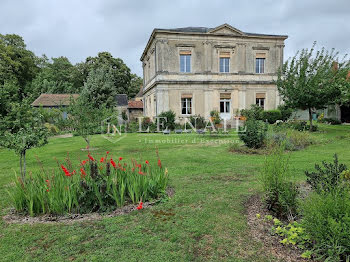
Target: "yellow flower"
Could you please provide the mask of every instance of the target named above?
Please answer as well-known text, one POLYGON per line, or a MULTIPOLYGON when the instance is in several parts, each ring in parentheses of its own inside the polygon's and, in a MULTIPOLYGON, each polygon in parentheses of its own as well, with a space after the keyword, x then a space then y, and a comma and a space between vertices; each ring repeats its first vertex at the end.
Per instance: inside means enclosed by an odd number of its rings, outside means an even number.
POLYGON ((261 217, 261 215, 260 214, 256 214, 256 216, 259 220, 261 217))

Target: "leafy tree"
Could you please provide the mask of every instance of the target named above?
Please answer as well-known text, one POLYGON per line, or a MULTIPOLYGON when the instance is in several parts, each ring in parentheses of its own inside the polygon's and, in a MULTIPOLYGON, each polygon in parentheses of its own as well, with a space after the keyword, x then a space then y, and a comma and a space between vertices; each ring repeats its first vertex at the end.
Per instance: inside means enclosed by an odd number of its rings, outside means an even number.
POLYGON ((131 74, 131 78, 130 85, 127 92, 128 97, 132 97, 131 98, 136 96, 140 90, 140 89, 143 84, 143 79, 135 74, 131 74))
POLYGON ((71 64, 68 58, 64 57, 52 58, 52 62, 47 60, 45 62, 45 56, 41 62, 41 70, 32 83, 32 91, 34 99, 38 97, 41 93, 52 93, 56 94, 61 93, 80 93, 83 85, 83 76, 76 67, 71 64))
POLYGON ((99 68, 108 68, 112 74, 111 78, 112 78, 113 83, 116 94, 129 94, 128 90, 130 86, 131 77, 130 70, 123 61, 123 60, 119 58, 115 58, 108 52, 101 52, 95 57, 87 57, 85 63, 76 64, 76 66, 82 75, 85 83, 86 82, 91 72, 95 71, 99 68))
POLYGON ((88 98, 82 96, 75 100, 72 99, 70 107, 68 109, 70 116, 71 125, 75 130, 76 134, 83 137, 87 144, 88 148, 90 147, 91 135, 98 133, 102 131, 102 123, 105 119, 110 118, 116 118, 116 111, 111 108, 107 108, 105 104, 100 104, 99 106, 95 106, 88 98))
POLYGON ((10 102, 19 102, 27 96, 30 91, 30 84, 32 80, 39 71, 37 64, 38 61, 35 55, 30 51, 26 49, 26 45, 21 37, 13 34, 5 35, 0 34, 0 107, 0 117, 3 117, 9 113, 10 106, 10 102))
POLYGON ((24 179, 26 174, 26 153, 29 149, 42 146, 47 143, 48 132, 47 128, 43 126, 43 118, 39 111, 31 107, 27 100, 25 100, 20 103, 13 103, 9 106, 11 107, 9 112, 1 123, 1 128, 4 132, 4 135, 0 139, 0 145, 7 148, 15 151, 20 157, 20 168, 22 179, 24 179))
POLYGON ((91 70, 85 83, 84 82, 84 87, 82 92, 82 96, 86 101, 90 101, 91 105, 97 108, 102 104, 104 104, 109 108, 116 106, 116 102, 115 98, 118 93, 114 85, 113 78, 113 68, 104 65, 95 69, 91 70))
POLYGON ((315 42, 311 49, 304 49, 297 53, 291 60, 284 63, 281 69, 278 73, 277 85, 279 92, 287 106, 303 110, 308 110, 310 123, 310 131, 312 131, 312 112, 316 109, 322 109, 329 105, 336 103, 341 96, 341 87, 343 83, 344 76, 341 72, 344 67, 349 67, 349 61, 338 63, 338 54, 333 48, 331 52, 327 51, 323 48, 315 53, 315 42))

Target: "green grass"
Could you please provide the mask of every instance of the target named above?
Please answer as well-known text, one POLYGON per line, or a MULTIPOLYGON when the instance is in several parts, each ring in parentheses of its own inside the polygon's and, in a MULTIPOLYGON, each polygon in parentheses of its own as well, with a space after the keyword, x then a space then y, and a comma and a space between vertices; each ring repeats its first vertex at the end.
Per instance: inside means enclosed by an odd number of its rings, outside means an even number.
MULTIPOLYGON (((228 145, 213 142, 225 139, 196 135, 171 135, 131 134, 114 144, 99 136, 93 136, 92 145, 99 149, 91 153, 97 156, 108 150, 116 157, 133 158, 140 160, 156 161, 155 149, 158 148, 162 164, 169 169, 170 186, 174 187, 176 192, 173 198, 152 208, 139 211, 126 215, 94 221, 77 222, 72 224, 41 224, 29 225, 7 224, 1 220, 0 225, 0 261, 147 261, 277 261, 274 257, 268 255, 262 248, 262 244, 253 240, 247 229, 244 203, 247 198, 260 190, 257 179, 265 157, 261 155, 241 155, 228 152, 228 145), (157 139, 169 139, 172 143, 155 143, 157 139), (209 139, 212 143, 200 143, 202 138, 209 139), (182 143, 174 138, 188 139, 187 143, 182 143)), ((350 166, 350 126, 333 126, 321 125, 321 131, 314 135, 324 142, 300 151, 291 153, 290 163, 295 179, 301 181, 305 179, 303 170, 313 168, 314 164, 324 160, 331 160, 334 153, 338 153, 340 161, 350 166)), ((28 171, 38 169, 36 155, 47 168, 57 167, 54 157, 63 159, 68 151, 72 159, 86 158, 87 153, 79 150, 85 146, 84 140, 79 137, 50 139, 48 146, 28 151, 28 171)), ((5 215, 11 205, 6 191, 14 177, 14 173, 19 171, 18 164, 18 157, 11 151, 0 149, 0 214, 5 215)))

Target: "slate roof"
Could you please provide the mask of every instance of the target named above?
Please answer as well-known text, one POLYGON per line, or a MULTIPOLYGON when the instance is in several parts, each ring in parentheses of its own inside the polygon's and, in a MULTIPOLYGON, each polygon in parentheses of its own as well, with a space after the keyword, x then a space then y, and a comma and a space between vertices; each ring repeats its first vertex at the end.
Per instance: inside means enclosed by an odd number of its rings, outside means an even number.
POLYGON ((118 94, 118 96, 117 94, 115 98, 117 105, 118 106, 127 106, 128 104, 128 99, 126 94, 118 94))
MULTIPOLYGON (((154 30, 161 31, 168 31, 175 32, 194 33, 207 33, 216 28, 200 27, 183 27, 185 28, 181 28, 165 29, 157 28, 154 30)), ((279 36, 284 37, 285 35, 267 34, 255 33, 243 32, 244 34, 252 36, 279 36)))
POLYGON ((44 94, 46 93, 42 94, 32 103, 32 106, 37 107, 41 106, 48 107, 67 106, 70 104, 70 100, 71 98, 76 99, 79 97, 79 94, 44 94))
POLYGON ((128 108, 133 109, 143 109, 143 102, 141 101, 129 101, 128 104, 128 108))

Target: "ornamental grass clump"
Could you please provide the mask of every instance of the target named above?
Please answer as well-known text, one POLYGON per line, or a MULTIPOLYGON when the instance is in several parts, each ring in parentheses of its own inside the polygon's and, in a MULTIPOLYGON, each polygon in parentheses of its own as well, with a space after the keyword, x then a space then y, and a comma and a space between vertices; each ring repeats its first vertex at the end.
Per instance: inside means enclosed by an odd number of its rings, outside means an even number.
POLYGON ((115 160, 108 153, 99 159, 95 159, 92 155, 88 154, 87 159, 80 162, 78 166, 73 166, 68 157, 64 163, 58 163, 58 168, 49 171, 42 168, 40 172, 31 173, 26 179, 16 176, 14 187, 9 190, 9 194, 16 210, 21 213, 28 214, 32 216, 42 214, 55 214, 101 212, 111 211, 118 207, 131 203, 140 205, 143 202, 158 198, 165 194, 168 183, 168 174, 167 169, 162 167, 161 159, 153 164, 146 160, 144 163, 138 163, 135 159, 129 162, 123 161, 122 156, 115 160))

